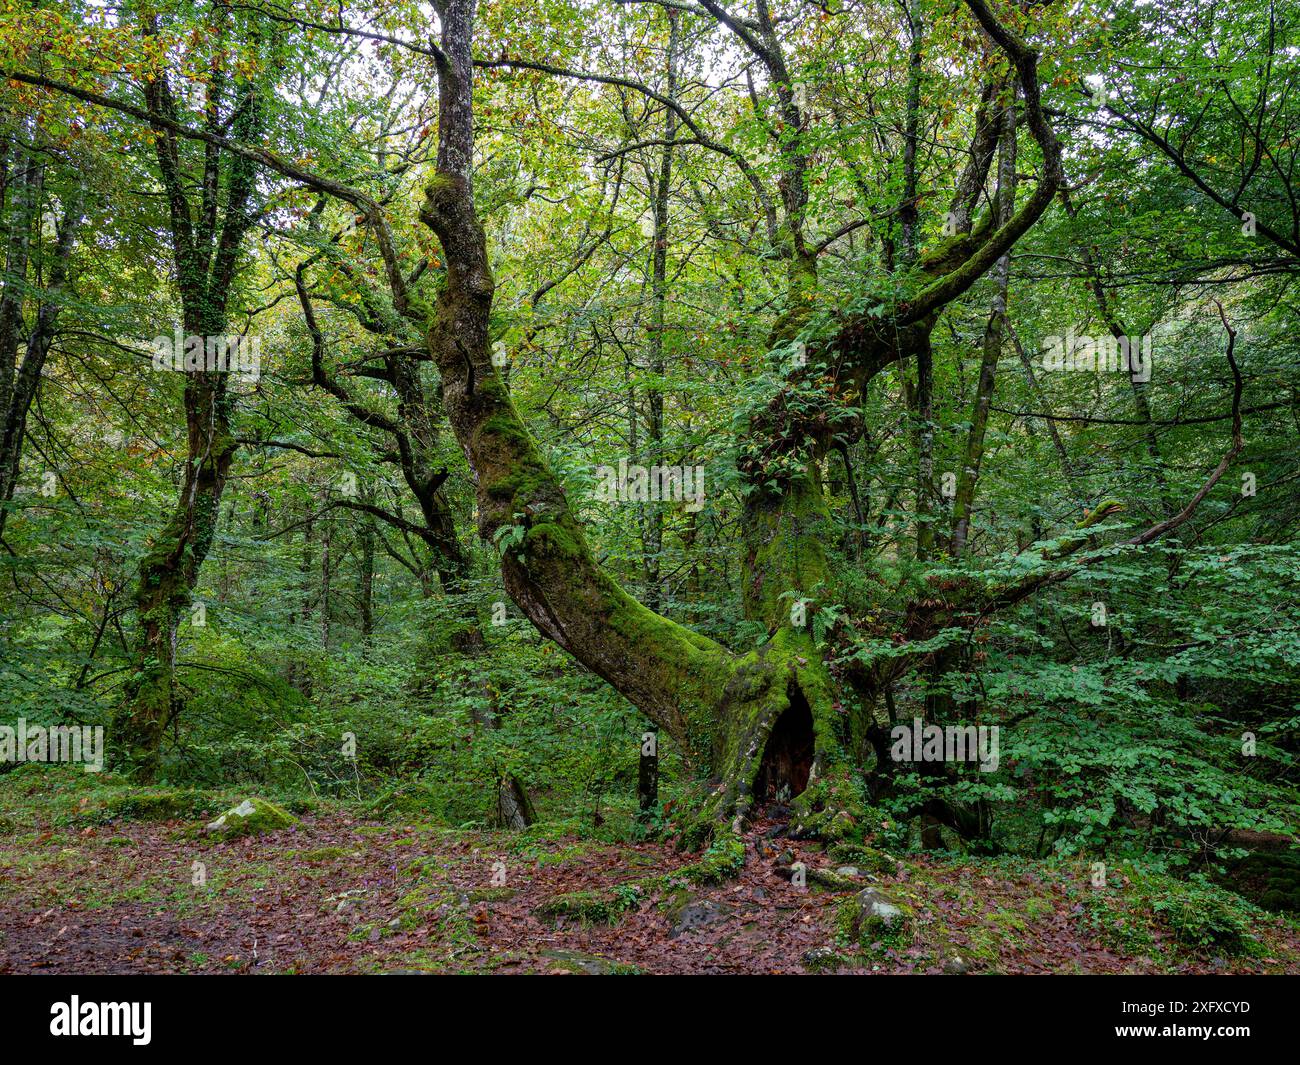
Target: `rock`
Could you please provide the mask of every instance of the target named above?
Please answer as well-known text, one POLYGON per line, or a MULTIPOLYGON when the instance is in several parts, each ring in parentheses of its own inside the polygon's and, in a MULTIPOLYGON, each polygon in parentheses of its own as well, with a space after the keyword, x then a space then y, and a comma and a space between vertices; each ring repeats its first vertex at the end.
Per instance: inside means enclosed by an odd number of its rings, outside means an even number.
POLYGON ((534 908, 534 914, 545 920, 564 918, 575 919, 585 924, 616 925, 624 912, 629 908, 627 899, 609 890, 588 890, 565 893, 550 897, 534 908))
POLYGON ((278 830, 296 825, 297 819, 277 805, 258 798, 250 798, 245 800, 205 826, 206 833, 228 839, 278 830))
POLYGON ((827 947, 818 947, 804 953, 801 960, 806 970, 813 972, 835 971, 844 963, 844 959, 834 949, 827 947))
POLYGON ((910 907, 885 895, 877 888, 869 887, 842 903, 839 912, 840 931, 850 939, 865 945, 881 943, 891 946, 900 946, 911 939, 912 911, 910 907))
POLYGON ((541 957, 553 963, 546 969, 549 975, 629 975, 639 972, 636 967, 607 958, 573 951, 557 950, 544 952, 541 957))
POLYGON ((904 912, 898 905, 874 888, 866 888, 858 896, 862 919, 874 919, 887 928, 896 926, 905 920, 904 912))
POLYGON ((963 975, 969 973, 969 966, 965 960, 957 955, 951 955, 944 960, 942 967, 943 973, 949 975, 963 975))
POLYGON ((335 895, 327 896, 323 901, 326 908, 331 910, 335 918, 341 922, 350 922, 357 911, 359 901, 366 893, 366 889, 351 889, 335 895))
POLYGON ((669 938, 675 938, 687 932, 691 932, 714 923, 729 915, 729 909, 721 904, 710 900, 700 900, 690 899, 676 911, 676 920, 669 938))
POLYGON ((840 869, 832 870, 824 868, 814 868, 806 871, 807 881, 834 891, 842 891, 855 890, 858 886, 858 873, 855 867, 843 867, 840 869))
POLYGON ((828 853, 832 859, 842 864, 850 865, 859 870, 859 874, 874 874, 892 877, 897 871, 897 861, 893 857, 878 849, 855 843, 841 842, 831 846, 828 853))

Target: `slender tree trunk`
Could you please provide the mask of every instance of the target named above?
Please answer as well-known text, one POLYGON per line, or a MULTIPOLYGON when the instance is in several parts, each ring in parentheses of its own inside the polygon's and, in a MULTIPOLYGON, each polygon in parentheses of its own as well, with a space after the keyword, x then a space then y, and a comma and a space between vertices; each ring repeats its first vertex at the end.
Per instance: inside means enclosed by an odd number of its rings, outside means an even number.
POLYGON ((328 653, 330 644, 331 630, 331 589, 332 567, 331 549, 333 528, 332 523, 327 520, 323 524, 323 530, 321 540, 322 549, 320 575, 321 600, 320 623, 321 645, 323 651, 328 653))
POLYGON ((659 774, 658 731, 652 724, 648 731, 643 734, 639 757, 637 793, 638 807, 638 820, 647 821, 657 812, 659 803, 658 792, 659 774))
MULTIPOLYGON (((991 272, 995 290, 983 340, 982 356, 963 464, 958 474, 953 503, 950 554, 956 560, 964 555, 970 531, 972 511, 983 457, 988 420, 996 382, 996 374, 1004 343, 1009 280, 1009 254, 1001 256, 991 272)), ((1016 119, 1013 98, 1003 110, 998 182, 999 225, 1007 224, 1014 210, 1016 187, 1016 119)))
MULTIPOLYGON (((163 735, 183 704, 175 673, 180 618, 188 608, 202 566, 215 540, 222 498, 237 445, 232 429, 234 402, 227 373, 207 368, 185 373, 186 460, 177 502, 171 517, 141 561, 135 595, 138 624, 133 671, 112 727, 116 760, 130 765, 137 780, 152 780, 157 772, 163 735)), ((187 179, 176 136, 162 124, 154 126, 156 156, 169 211, 172 248, 185 335, 206 338, 225 337, 228 324, 227 305, 243 238, 253 221, 254 164, 242 156, 206 150, 197 195, 187 179), (225 186, 224 207, 219 202, 221 185, 225 186), (201 197, 197 204, 190 203, 192 193, 201 197)), ((240 85, 235 92, 229 122, 234 138, 249 143, 256 141, 261 128, 258 98, 252 85, 240 85)), ((177 111, 166 77, 146 83, 145 96, 151 116, 175 122, 177 111)), ((215 80, 208 108, 208 129, 215 131, 223 126, 215 80)), ((157 32, 152 22, 145 21, 146 35, 157 32)))
POLYGON ((28 413, 35 398, 54 335, 81 218, 84 199, 83 187, 76 184, 67 198, 49 262, 45 288, 38 298, 36 310, 24 344, 20 337, 28 255, 33 227, 39 226, 43 165, 28 161, 10 227, 3 292, 0 296, 0 541, 3 537, 8 510, 18 482, 28 413), (17 359, 20 345, 24 347, 22 360, 17 359))
MULTIPOLYGON (((374 524, 375 519, 369 514, 363 514, 357 535, 358 549, 358 600, 359 626, 365 647, 369 648, 374 630, 375 529, 374 524)), ((374 503, 373 492, 371 492, 368 501, 374 503)))
MULTIPOLYGON (((1142 433, 1149 463, 1150 472, 1163 515, 1167 519, 1173 516, 1178 510, 1169 488, 1164 462, 1154 424, 1147 393, 1148 383, 1135 380, 1131 374, 1126 374, 1129 381, 1135 411, 1142 426, 1142 433)), ((1115 341, 1127 340, 1127 332, 1115 312, 1107 295, 1096 258, 1091 248, 1084 243, 1079 248, 1089 279, 1089 284, 1103 322, 1115 341)), ((1068 190, 1062 190, 1061 201, 1071 221, 1077 220, 1078 212, 1068 190)))
MULTIPOLYGON (((671 188, 674 140, 676 135, 677 113, 671 108, 665 108, 663 139, 658 174, 653 183, 652 303, 647 365, 652 377, 646 391, 647 409, 646 428, 648 465, 660 464, 663 459, 664 427, 664 399, 662 385, 665 369, 664 343, 665 339, 669 226, 668 208, 671 188)), ((647 606, 658 611, 661 599, 661 558, 664 528, 664 511, 659 507, 648 507, 642 513, 643 564, 647 606)), ((680 45, 679 12, 670 8, 665 11, 669 24, 666 89, 667 98, 675 101, 677 93, 677 69, 680 45)))

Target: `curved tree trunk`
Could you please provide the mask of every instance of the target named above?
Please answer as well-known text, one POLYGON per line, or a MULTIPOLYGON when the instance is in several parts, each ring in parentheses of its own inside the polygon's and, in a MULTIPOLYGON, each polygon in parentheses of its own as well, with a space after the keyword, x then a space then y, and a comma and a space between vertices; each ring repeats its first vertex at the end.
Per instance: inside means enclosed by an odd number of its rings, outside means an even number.
MULTIPOLYGON (((847 782, 851 753, 864 749, 887 673, 858 670, 855 699, 840 701, 834 679, 811 634, 811 620, 828 575, 822 543, 829 535, 829 519, 818 466, 831 442, 831 432, 787 434, 780 403, 754 417, 748 476, 753 487, 745 511, 745 613, 768 626, 767 642, 742 656, 648 609, 624 592, 596 563, 560 484, 541 455, 510 399, 504 378, 492 362, 489 326, 495 284, 473 198, 472 36, 473 0, 443 2, 437 175, 427 187, 421 216, 443 246, 449 272, 427 332, 429 349, 441 376, 443 406, 476 480, 480 536, 507 544, 500 563, 508 593, 539 629, 623 694, 683 750, 689 764, 712 781, 702 823, 737 822, 758 800, 794 794, 798 813, 834 812, 839 781, 847 782), (804 471, 769 491, 767 460, 794 452, 804 455, 804 471)), ((851 319, 825 354, 837 359, 842 387, 863 387, 878 371, 926 345, 938 310, 964 292, 1030 227, 1051 200, 1059 170, 1050 133, 1039 123, 1049 171, 1027 204, 998 227, 992 213, 920 262, 929 281, 893 320, 851 319)), ((803 238, 805 149, 797 145, 787 153, 788 178, 782 184, 792 299, 774 334, 774 342, 793 339, 802 321, 801 296, 816 284, 815 261, 803 238)), ((773 71, 784 117, 797 130, 802 120, 773 34, 752 46, 773 71)), ((1033 54, 1011 37, 1004 47, 1019 66, 1038 121, 1033 54)))

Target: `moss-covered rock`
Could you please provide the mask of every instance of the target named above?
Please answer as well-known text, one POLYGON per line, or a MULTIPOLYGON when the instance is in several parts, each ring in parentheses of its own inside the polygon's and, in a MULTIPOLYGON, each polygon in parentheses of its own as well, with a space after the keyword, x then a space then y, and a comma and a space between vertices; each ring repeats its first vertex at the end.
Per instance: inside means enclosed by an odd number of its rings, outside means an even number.
POLYGON ((674 922, 669 938, 675 938, 708 926, 726 918, 732 914, 732 909, 714 900, 697 898, 684 892, 681 897, 677 898, 668 912, 670 919, 674 922))
POLYGON ((1277 853, 1255 852, 1236 864, 1224 881, 1225 886, 1256 901, 1263 908, 1270 911, 1300 913, 1300 855, 1292 853, 1277 853))
POLYGON ((1085 929, 1113 949, 1154 956, 1170 945, 1179 953, 1219 954, 1228 956, 1253 953, 1259 949, 1258 939, 1251 935, 1252 923, 1264 914, 1245 899, 1198 876, 1183 880, 1149 869, 1126 863, 1109 870, 1105 886, 1078 889, 1080 920, 1085 929))
POLYGON ((898 860, 884 851, 857 843, 842 841, 831 846, 827 853, 830 858, 840 864, 854 867, 862 873, 886 876, 894 876, 898 869, 898 860))
POLYGON ((809 972, 834 972, 847 963, 847 959, 832 947, 818 947, 805 952, 802 956, 801 961, 805 969, 809 972))
POLYGON ((848 866, 842 866, 834 869, 817 867, 806 869, 807 882, 834 892, 857 890, 861 885, 860 872, 856 867, 848 866))
POLYGON ((575 919, 585 924, 616 924, 633 901, 625 895, 609 890, 591 890, 565 893, 551 897, 535 908, 534 913, 539 917, 552 919, 561 918, 575 919))
POLYGON ((913 930, 913 911, 911 907, 886 895, 876 888, 867 888, 840 904, 836 925, 843 941, 870 947, 878 943, 888 947, 900 947, 910 942, 913 930))
POLYGON ((596 955, 591 955, 573 951, 558 950, 544 952, 541 957, 546 960, 549 972, 560 974, 589 975, 639 975, 642 971, 635 966, 596 955))
POLYGON ((205 833, 221 838, 234 838, 254 834, 260 834, 294 826, 299 823, 297 819, 279 806, 258 798, 247 798, 205 826, 205 833))
POLYGON ((471 890, 467 893, 468 902, 472 904, 502 902, 512 899, 517 893, 515 889, 506 887, 491 887, 471 890))

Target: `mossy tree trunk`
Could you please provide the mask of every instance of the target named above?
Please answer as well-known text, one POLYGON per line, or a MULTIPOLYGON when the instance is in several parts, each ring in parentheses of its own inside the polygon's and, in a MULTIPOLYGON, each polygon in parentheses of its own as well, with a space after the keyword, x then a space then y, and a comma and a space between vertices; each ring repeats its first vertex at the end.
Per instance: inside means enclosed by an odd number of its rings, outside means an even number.
MULTIPOLYGON (((186 460, 175 509, 139 565, 135 602, 138 622, 133 671, 112 728, 112 750, 139 780, 151 780, 156 775, 163 735, 182 705, 175 671, 180 620, 189 611, 199 572, 214 542, 222 498, 237 445, 231 428, 235 402, 227 373, 207 369, 186 374, 183 395, 186 429, 186 460)), ((157 164, 169 212, 170 237, 185 336, 218 337, 226 335, 231 285, 235 279, 241 243, 253 220, 254 162, 208 145, 198 160, 190 159, 173 130, 179 114, 166 76, 147 82, 144 96, 154 125, 157 164)), ((261 126, 257 91, 251 83, 231 84, 218 72, 208 90, 206 128, 215 135, 228 123, 236 138, 246 143, 256 142, 261 126)), ((146 20, 145 33, 156 33, 155 24, 146 20)))
MULTIPOLYGON (((501 568, 506 589, 533 625, 635 704, 709 784, 698 827, 738 826, 760 800, 792 798, 797 830, 834 835, 852 825, 853 771, 871 749, 883 758, 883 703, 899 677, 931 663, 925 649, 831 664, 817 625, 817 610, 832 581, 823 544, 830 541, 831 525, 820 470, 836 440, 855 431, 849 393, 860 395, 883 369, 927 350, 937 316, 997 263, 1044 213, 1061 184, 1060 150, 1039 103, 1036 53, 996 21, 982 0, 966 4, 1005 60, 999 84, 1017 83, 1027 126, 1040 153, 1038 183, 1018 207, 1009 189, 974 223, 1001 125, 987 112, 997 93, 984 87, 970 157, 954 200, 955 234, 919 255, 908 279, 913 288, 885 314, 846 314, 830 338, 811 342, 768 407, 753 413, 741 445, 740 472, 748 484, 743 520, 745 553, 744 612, 768 632, 760 646, 740 655, 653 611, 627 594, 597 563, 563 490, 512 403, 502 371, 492 363, 490 325, 495 283, 473 197, 472 0, 442 0, 438 65, 440 98, 438 164, 419 215, 442 244, 448 276, 431 314, 426 341, 441 378, 443 407, 475 479, 480 537, 502 545, 501 568)), ((759 23, 737 22, 710 0, 700 3, 767 67, 785 130, 781 144, 780 219, 769 212, 769 234, 788 267, 788 304, 772 331, 772 346, 788 345, 799 336, 817 280, 817 246, 804 235, 807 155, 799 102, 770 20, 761 4, 759 23)), ((946 627, 968 625, 1078 571, 1066 558, 1088 541, 1082 532, 1043 557, 1053 568, 996 590, 973 584, 927 588, 914 599, 883 601, 899 620, 892 627, 904 646, 922 643, 946 627)), ((1169 530, 1166 522, 1130 540, 1142 544, 1169 530)), ((1084 524, 1091 525, 1110 512, 1103 505, 1084 524)))
MULTIPOLYGON (((427 342, 442 379, 443 406, 473 471, 479 503, 479 532, 485 541, 506 543, 500 565, 511 597, 539 629, 637 705, 712 784, 704 806, 705 822, 735 821, 775 792, 801 792, 802 813, 833 802, 856 754, 865 748, 886 674, 860 669, 851 699, 845 697, 814 638, 811 621, 829 580, 824 550, 831 525, 818 470, 834 435, 825 423, 791 427, 781 400, 752 419, 745 474, 752 484, 744 516, 746 554, 745 613, 769 629, 763 645, 740 656, 641 605, 613 581, 595 561, 559 482, 547 465, 511 401, 503 376, 492 363, 489 325, 494 289, 483 229, 476 214, 472 186, 472 0, 448 0, 442 7, 438 174, 428 186, 421 216, 443 246, 449 273, 432 316, 427 342), (772 464, 797 472, 773 478, 772 464)), ((966 291, 1026 231, 1050 202, 1056 179, 1055 139, 1040 125, 1047 170, 1033 198, 1001 228, 989 218, 959 234, 923 261, 923 286, 890 321, 851 318, 821 354, 824 367, 795 369, 791 383, 823 372, 832 355, 839 371, 827 390, 827 404, 838 403, 838 389, 863 388, 878 371, 926 345, 938 310, 966 291)), ((790 306, 773 333, 777 344, 798 333, 805 294, 817 284, 815 258, 803 236, 805 150, 794 136, 784 154, 782 238, 790 266, 790 306)), ((802 118, 771 27, 749 43, 770 67, 787 125, 800 129, 802 118)), ((1026 69, 1037 109, 1033 54, 1012 39, 1013 60, 1026 69)))

